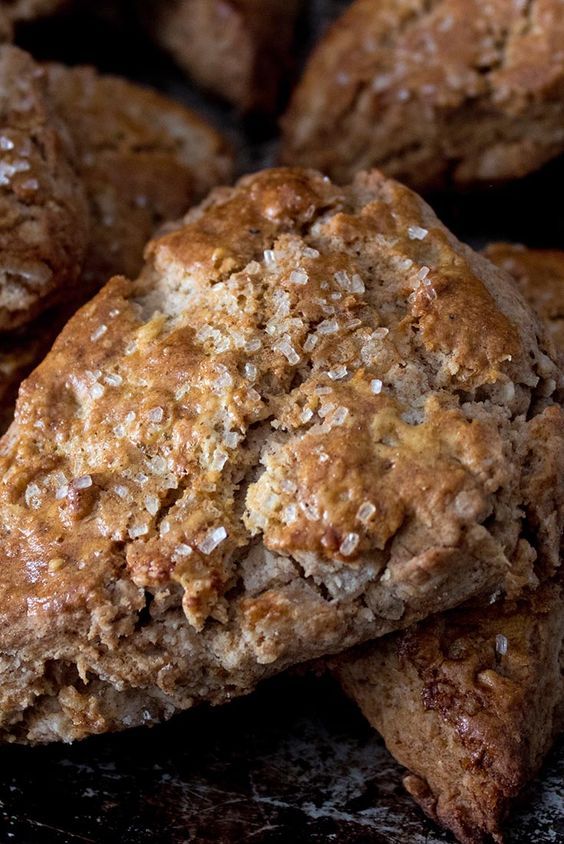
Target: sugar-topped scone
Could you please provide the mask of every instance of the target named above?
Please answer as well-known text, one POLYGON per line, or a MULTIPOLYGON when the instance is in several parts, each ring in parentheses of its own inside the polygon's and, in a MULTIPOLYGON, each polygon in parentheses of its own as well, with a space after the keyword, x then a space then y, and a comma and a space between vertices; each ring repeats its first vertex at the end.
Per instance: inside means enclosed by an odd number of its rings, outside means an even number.
POLYGON ((537 772, 557 732, 564 726, 564 602, 561 584, 550 581, 519 601, 499 601, 484 609, 458 609, 435 617, 360 651, 354 659, 343 660, 337 672, 344 687, 383 736, 391 753, 410 770, 403 782, 412 796, 432 818, 453 831, 462 844, 481 844, 486 841, 502 842, 502 825, 511 802, 537 772))
POLYGON ((112 274, 136 275, 141 267, 144 247, 158 226, 165 221, 177 219, 218 184, 231 181, 233 161, 232 153, 219 133, 189 109, 153 91, 117 77, 100 75, 92 68, 68 68, 61 65, 49 65, 47 69, 48 90, 56 109, 68 127, 76 148, 78 171, 84 183, 90 202, 91 232, 82 281, 88 288, 97 287, 106 282, 112 274))
POLYGON ((150 5, 151 28, 157 40, 198 83, 244 111, 259 110, 272 110, 277 100, 280 84, 289 68, 294 28, 302 0, 164 0, 158 0, 150 5))
MULTIPOLYGON (((431 817, 452 830, 463 844, 479 844, 486 840, 502 841, 502 824, 512 802, 538 770, 557 732, 564 727, 564 599, 561 582, 556 580, 517 601, 498 600, 487 608, 455 609, 364 649, 355 656, 340 660, 336 672, 347 692, 358 702, 369 721, 381 732, 391 753, 410 770, 404 781, 408 790, 431 817)), ((493 244, 485 250, 489 258, 512 274, 532 307, 543 317, 560 355, 564 355, 563 315, 564 289, 564 253, 550 250, 531 250, 509 244, 493 244)), ((564 455, 561 449, 553 454, 561 476, 564 472, 564 455)))
POLYGON ((359 175, 352 185, 341 189, 316 172, 279 169, 244 178, 234 189, 220 189, 146 250, 147 265, 135 283, 116 277, 69 322, 47 357, 20 390, 15 421, 2 440, 0 507, 2 564, 0 717, 3 738, 31 742, 65 739, 152 721, 201 701, 222 702, 252 689, 260 679, 306 659, 334 653, 501 586, 513 592, 558 568, 559 498, 562 482, 553 457, 562 440, 562 410, 551 400, 560 373, 537 339, 542 329, 507 275, 455 239, 416 195, 377 172, 359 175))
POLYGON ((356 0, 324 37, 314 52, 284 120, 283 162, 320 168, 338 181, 346 181, 359 169, 375 166, 414 187, 427 188, 450 182, 462 184, 496 181, 524 176, 564 150, 564 17, 561 0, 490 0, 378 0, 356 0))
POLYGON ((41 72, 30 56, 15 47, 5 46, 0 49, 0 331, 14 328, 30 320, 53 301, 62 289, 72 287, 78 279, 84 258, 88 235, 88 210, 84 187, 74 168, 74 150, 65 125, 55 112, 41 72))

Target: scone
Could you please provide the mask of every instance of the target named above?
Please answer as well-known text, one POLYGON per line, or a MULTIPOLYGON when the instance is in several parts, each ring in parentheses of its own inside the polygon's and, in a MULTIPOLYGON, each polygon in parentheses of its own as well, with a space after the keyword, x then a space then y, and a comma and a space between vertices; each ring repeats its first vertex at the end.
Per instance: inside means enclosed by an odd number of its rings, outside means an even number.
POLYGON ((560 356, 564 357, 564 252, 559 250, 527 249, 515 244, 497 243, 489 246, 484 252, 490 260, 507 271, 514 277, 524 296, 543 320, 560 356))
POLYGON ((353 660, 343 662, 338 672, 345 690, 357 701, 367 718, 382 734, 391 753, 411 771, 403 780, 408 791, 431 817, 453 831, 459 841, 468 844, 503 840, 501 827, 510 803, 538 770, 557 732, 564 727, 564 605, 562 585, 551 581, 520 601, 500 601, 484 609, 455 610, 424 622, 403 633, 396 634, 353 660))
POLYGON ((0 301, 0 330, 14 330, 57 302, 57 310, 0 341, 0 428, 5 431, 5 420, 10 418, 19 381, 39 362, 70 315, 113 274, 136 275, 142 265, 143 248, 157 227, 168 220, 178 218, 213 186, 231 177, 232 154, 218 133, 189 110, 156 93, 117 78, 98 75, 93 69, 49 65, 46 72, 22 51, 7 46, 0 51, 0 64, 3 122, 0 151, 3 179, 2 202, 0 301))
POLYGON ((166 0, 151 4, 151 28, 157 40, 198 83, 244 111, 259 110, 271 111, 276 104, 280 84, 290 66, 291 49, 295 24, 302 0, 166 0))
POLYGON ((220 703, 251 690, 260 679, 296 663, 340 651, 497 588, 516 590, 557 569, 562 478, 553 458, 562 444, 562 411, 551 399, 560 373, 539 344, 540 326, 507 275, 455 239, 416 194, 375 172, 360 175, 344 189, 313 171, 279 169, 244 178, 235 188, 217 190, 178 227, 147 247, 145 268, 135 283, 116 277, 72 319, 20 392, 15 421, 1 442, 0 720, 3 739, 40 743, 151 722, 201 701, 220 703))
POLYGON ((72 68, 51 64, 46 69, 49 94, 58 113, 68 127, 76 149, 76 166, 87 192, 90 204, 91 228, 89 244, 81 282, 89 288, 102 286, 113 274, 136 275, 141 269, 143 249, 157 227, 165 221, 177 219, 218 184, 231 181, 234 156, 221 135, 189 109, 155 92, 117 77, 99 75, 93 68, 72 68))
POLYGON ((74 151, 65 125, 55 112, 41 72, 30 56, 16 48, 5 46, 0 49, 0 331, 15 328, 29 321, 58 297, 62 289, 71 288, 76 284, 84 259, 88 236, 88 209, 84 186, 74 167, 74 151))
MULTIPOLYGON (((339 661, 336 672, 348 694, 357 701, 370 722, 381 732, 391 753, 410 770, 404 781, 407 789, 431 817, 452 830, 463 844, 476 844, 492 837, 501 842, 501 826, 512 801, 536 773, 557 731, 564 727, 564 599, 561 582, 552 581, 518 601, 497 601, 486 609, 457 609, 429 620, 404 633, 386 639, 365 649, 358 657, 339 661)), ((512 274, 531 305, 543 316, 560 355, 564 355, 564 253, 546 250, 530 250, 510 244, 494 244, 485 250, 489 258, 512 274)), ((554 454, 560 474, 564 474, 564 454, 554 454)))
POLYGON ((506 180, 531 172, 564 150, 564 17, 561 0, 533 0, 529 2, 465 0, 356 0, 318 45, 295 92, 284 122, 283 162, 288 164, 317 167, 342 183, 358 170, 376 165, 386 173, 421 189, 449 183, 464 184, 506 180))

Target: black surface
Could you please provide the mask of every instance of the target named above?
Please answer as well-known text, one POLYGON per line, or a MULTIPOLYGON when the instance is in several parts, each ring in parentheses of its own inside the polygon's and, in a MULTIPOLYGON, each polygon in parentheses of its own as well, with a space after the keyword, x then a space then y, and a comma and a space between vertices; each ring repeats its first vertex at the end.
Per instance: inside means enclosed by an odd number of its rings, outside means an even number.
MULTIPOLYGON (((5 747, 0 752, 0 841, 33 844, 74 844, 78 842, 120 842, 124 844, 183 844, 187 842, 218 844, 246 841, 262 844, 334 842, 340 844, 437 844, 453 840, 429 823, 401 788, 401 771, 354 707, 328 678, 284 677, 265 684, 256 694, 222 709, 193 711, 157 728, 93 738, 77 745, 40 748, 5 747)), ((541 780, 533 785, 512 822, 507 844, 552 844, 564 840, 564 823, 561 804, 564 769, 564 747, 549 760, 541 780)))

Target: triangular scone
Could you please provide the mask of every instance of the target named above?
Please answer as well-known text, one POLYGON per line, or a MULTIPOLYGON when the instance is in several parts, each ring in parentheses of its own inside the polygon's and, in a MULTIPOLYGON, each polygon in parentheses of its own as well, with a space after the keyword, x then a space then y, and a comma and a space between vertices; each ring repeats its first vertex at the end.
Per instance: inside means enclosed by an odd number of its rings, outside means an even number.
POLYGON ((564 603, 561 584, 549 582, 518 602, 502 601, 484 609, 455 610, 415 626, 412 630, 386 638, 385 643, 342 665, 338 672, 344 687, 358 703, 369 721, 381 732, 391 753, 411 772, 403 780, 408 791, 430 816, 453 831, 463 844, 479 844, 487 840, 502 841, 501 826, 511 802, 537 772, 557 732, 564 726, 564 603))
POLYGON ((233 189, 218 189, 174 231, 149 245, 146 266, 136 283, 116 277, 68 324, 45 361, 22 387, 14 423, 2 441, 0 504, 2 563, 0 577, 1 721, 3 738, 34 742, 73 738, 162 718, 202 700, 218 703, 250 690, 260 679, 300 661, 346 649, 509 582, 515 588, 558 566, 555 496, 558 479, 531 503, 528 490, 546 462, 546 429, 561 434, 561 411, 550 399, 559 375, 555 364, 537 343, 538 324, 508 276, 453 238, 419 197, 375 171, 342 189, 314 171, 280 169, 245 178, 233 189))
MULTIPOLYGON (((358 702, 369 721, 381 732, 391 753, 412 772, 405 779, 406 787, 428 814, 450 829, 465 843, 483 842, 489 835, 501 841, 501 824, 513 800, 536 773, 557 731, 564 726, 564 603, 561 584, 553 581, 517 603, 499 601, 484 609, 458 609, 429 620, 407 632, 382 641, 365 650, 360 657, 340 664, 338 673, 347 692, 358 702)), ((564 252, 526 249, 508 244, 494 244, 485 251, 489 258, 512 273, 529 302, 543 318, 560 354, 564 354, 564 252)), ((561 477, 564 473, 562 450, 546 449, 545 473, 537 471, 529 488, 528 500, 541 499, 553 480, 552 458, 561 477)), ((537 517, 539 528, 549 513, 537 517)))
POLYGON ((420 189, 446 184, 487 183, 524 176, 564 151, 564 64, 560 47, 564 39, 564 17, 560 0, 531 0, 527 2, 464 0, 355 0, 322 38, 309 59, 301 82, 296 86, 284 121, 283 160, 286 164, 317 167, 339 182, 347 181, 357 170, 377 166, 389 175, 420 189))

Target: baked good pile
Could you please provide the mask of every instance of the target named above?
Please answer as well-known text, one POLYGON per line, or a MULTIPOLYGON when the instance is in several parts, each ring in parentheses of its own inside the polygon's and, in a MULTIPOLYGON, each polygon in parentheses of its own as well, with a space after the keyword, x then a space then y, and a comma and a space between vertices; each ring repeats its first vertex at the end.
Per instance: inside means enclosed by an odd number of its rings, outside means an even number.
POLYGON ((138 25, 195 83, 238 109, 238 122, 267 122, 284 110, 273 166, 242 174, 240 144, 176 98, 88 67, 71 67, 24 50, 29 25, 38 39, 50 15, 81 15, 71 2, 9 2, 0 17, 0 415, 3 434, 0 444, 0 739, 34 745, 156 723, 199 703, 222 704, 252 691, 263 679, 301 664, 333 674, 408 772, 404 785, 426 813, 464 842, 502 841, 503 823, 514 801, 538 770, 564 720, 562 542, 564 515, 564 251, 494 242, 477 251, 455 237, 414 189, 475 190, 522 177, 564 153, 564 6, 557 0, 466 2, 459 0, 354 0, 298 66, 304 3, 273 0, 167 0, 161 3, 123 3, 121 26, 138 25))

